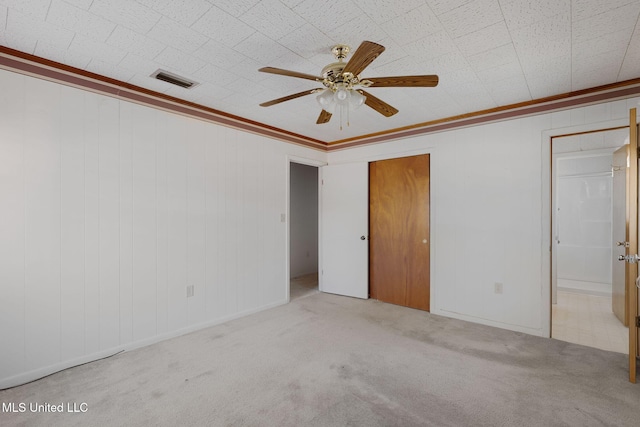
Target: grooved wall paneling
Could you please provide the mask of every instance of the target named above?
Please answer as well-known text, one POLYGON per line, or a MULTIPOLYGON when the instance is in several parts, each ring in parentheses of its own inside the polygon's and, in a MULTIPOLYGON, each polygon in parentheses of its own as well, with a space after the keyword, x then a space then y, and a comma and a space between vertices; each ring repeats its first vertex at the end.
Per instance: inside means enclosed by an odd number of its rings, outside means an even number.
POLYGON ((66 86, 0 70, 0 97, 12 102, 0 102, 0 325, 0 388, 18 384, 72 365, 145 344, 286 302, 286 224, 280 223, 280 213, 286 212, 286 161, 288 154, 323 161, 327 154, 66 86), (187 286, 195 288, 193 297, 187 297, 187 286))
POLYGON ((24 270, 25 274, 25 335, 26 365, 29 370, 40 366, 54 363, 60 358, 61 350, 61 226, 61 169, 60 154, 61 140, 51 138, 58 135, 64 119, 62 115, 61 94, 62 87, 57 85, 53 86, 43 81, 37 80, 25 87, 25 114, 24 121, 29 124, 25 127, 24 154, 25 240, 24 270))
POLYGON ((60 248, 61 264, 61 295, 60 299, 61 319, 61 358, 74 358, 82 356, 85 350, 85 233, 85 137, 84 117, 85 111, 82 93, 78 91, 69 91, 65 107, 68 114, 76 117, 81 125, 76 127, 69 127, 60 138, 65 143, 60 145, 61 224, 61 244, 60 248))
POLYGON ((118 345, 120 336, 119 319, 119 294, 118 290, 120 249, 119 244, 120 219, 119 176, 120 171, 119 164, 120 148, 118 143, 119 105, 118 101, 110 98, 99 98, 96 113, 98 118, 99 162, 98 166, 99 174, 99 236, 99 285, 100 305, 99 309, 100 317, 100 348, 111 348, 118 345))
POLYGON ((139 106, 135 106, 131 112, 134 119, 132 153, 133 201, 133 286, 132 290, 133 320, 133 341, 156 334, 156 286, 157 282, 156 267, 157 263, 156 220, 156 158, 157 116, 159 112, 139 106))
POLYGON ((168 264, 168 304, 167 308, 168 322, 168 329, 173 330, 187 327, 187 303, 186 299, 188 243, 187 224, 187 144, 183 143, 182 136, 186 133, 185 125, 176 117, 172 117, 168 124, 167 133, 167 191, 168 213, 168 264))
POLYGON ((25 282, 25 205, 24 184, 25 162, 25 129, 23 125, 25 114, 25 98, 24 79, 17 74, 3 73, 0 77, 0 93, 13 101, 12 103, 0 102, 0 236, 0 294, 0 325, 11 325, 11 327, 0 327, 0 342, 5 343, 0 354, 0 378, 9 377, 12 373, 22 371, 26 369, 25 298, 26 291, 25 282))
POLYGON ((166 132, 169 126, 166 120, 161 119, 156 121, 157 131, 155 142, 156 157, 155 162, 156 186, 156 246, 155 250, 156 256, 156 268, 156 331, 159 335, 169 332, 168 318, 169 288, 168 265, 169 261, 168 206, 168 164, 170 160, 167 153, 168 139, 166 132))
POLYGON ((133 138, 132 131, 134 120, 131 112, 133 105, 125 103, 120 103, 119 126, 120 130, 119 139, 119 190, 120 194, 119 241, 120 254, 119 267, 119 282, 111 291, 118 292, 119 300, 119 315, 120 345, 133 342, 133 302, 132 298, 133 292, 133 199, 133 163, 132 158, 133 138))
POLYGON ((430 153, 432 210, 431 225, 431 255, 432 313, 544 336, 549 325, 550 277, 544 266, 550 264, 550 209, 550 168, 550 140, 544 133, 553 130, 558 134, 612 127, 628 121, 628 109, 639 102, 636 98, 609 102, 603 105, 576 108, 566 112, 540 114, 373 145, 332 152, 327 156, 329 164, 349 163, 430 153), (502 293, 495 293, 495 283, 502 283, 502 293))
MULTIPOLYGON (((100 192, 99 181, 99 138, 94 137, 99 132, 98 107, 99 98, 94 96, 87 96, 78 90, 66 88, 64 90, 74 90, 84 101, 85 114, 81 120, 61 120, 61 125, 70 130, 78 126, 84 125, 84 133, 83 138, 85 146, 84 157, 84 220, 85 224, 84 243, 84 293, 85 323, 84 327, 85 339, 85 353, 92 354, 100 350, 100 300, 99 273, 100 269, 99 246, 99 196, 100 192)), ((69 96, 63 95, 62 99, 66 102, 73 102, 69 96)), ((66 115, 67 104, 61 110, 61 114, 66 115)), ((60 138, 60 144, 64 146, 65 140, 60 138)))
POLYGON ((207 287, 206 296, 206 310, 210 312, 224 312, 224 303, 223 267, 219 261, 224 251, 220 244, 211 244, 210 242, 221 241, 222 222, 224 209, 224 198, 221 184, 224 174, 224 158, 220 152, 224 148, 221 138, 225 128, 213 127, 209 134, 209 143, 205 144, 205 163, 210 166, 205 171, 205 192, 206 196, 205 205, 205 238, 208 243, 205 252, 205 272, 207 287))
POLYGON ((187 145, 188 154, 187 169, 187 233, 188 247, 187 270, 187 284, 194 287, 194 297, 188 299, 189 324, 198 324, 206 321, 206 298, 207 290, 205 274, 206 244, 205 212, 206 188, 206 167, 205 146, 208 138, 206 125, 201 121, 190 120, 191 124, 190 128, 193 133, 187 145), (194 298, 197 292, 198 298, 194 298))
MULTIPOLYGON (((225 128, 224 137, 225 143, 224 182, 222 190, 224 195, 225 203, 223 234, 220 238, 224 248, 223 252, 224 278, 224 282, 229 282, 238 283, 238 247, 240 243, 238 239, 239 224, 240 204, 239 200, 240 196, 240 189, 238 183, 240 174, 238 156, 238 146, 236 136, 231 130, 225 128)), ((231 288, 225 288, 225 307, 228 313, 238 311, 238 286, 231 288)))

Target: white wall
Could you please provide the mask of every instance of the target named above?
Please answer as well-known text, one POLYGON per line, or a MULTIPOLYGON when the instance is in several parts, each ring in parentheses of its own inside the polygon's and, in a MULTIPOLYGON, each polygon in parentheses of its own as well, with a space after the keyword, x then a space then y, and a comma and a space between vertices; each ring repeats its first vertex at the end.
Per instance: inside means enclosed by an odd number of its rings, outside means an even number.
POLYGON ((548 333, 549 294, 550 196, 549 135, 598 128, 626 121, 628 108, 637 106, 637 98, 329 153, 324 153, 17 74, 0 70, 0 343, 0 388, 126 348, 132 348, 286 302, 287 232, 279 217, 286 212, 287 176, 290 156, 334 163, 366 161, 427 152, 431 153, 432 191, 432 312, 540 335, 548 333), (504 294, 494 294, 494 282, 504 283, 504 294), (186 298, 186 285, 194 285, 195 297, 186 298))
POLYGON ((312 166, 295 163, 291 163, 290 176, 290 277, 294 278, 304 275, 318 272, 318 168, 312 166))
POLYGON ((280 220, 285 212, 289 155, 325 161, 324 153, 41 80, 0 70, 0 344, 0 389, 84 361, 148 343, 286 302, 287 225, 280 220), (186 298, 186 286, 194 285, 195 296, 186 298))
POLYGON ((628 110, 639 102, 636 98, 449 131, 329 153, 328 164, 369 161, 423 153, 431 153, 431 251, 431 277, 432 313, 458 318, 538 335, 549 335, 550 284, 550 135, 560 135, 564 131, 578 131, 628 123, 628 110), (495 294, 495 283, 503 283, 503 294, 495 294))

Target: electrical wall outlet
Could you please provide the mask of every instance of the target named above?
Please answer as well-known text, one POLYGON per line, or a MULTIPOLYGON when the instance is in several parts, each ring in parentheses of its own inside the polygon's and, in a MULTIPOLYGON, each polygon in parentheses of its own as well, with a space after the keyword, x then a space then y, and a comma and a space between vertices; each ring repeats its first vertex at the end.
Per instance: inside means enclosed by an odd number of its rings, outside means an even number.
POLYGON ((503 284, 498 282, 497 281, 494 285, 494 293, 497 294, 502 294, 503 292, 503 284))
POLYGON ((194 295, 194 285, 189 285, 186 287, 187 297, 187 298, 195 296, 194 295))

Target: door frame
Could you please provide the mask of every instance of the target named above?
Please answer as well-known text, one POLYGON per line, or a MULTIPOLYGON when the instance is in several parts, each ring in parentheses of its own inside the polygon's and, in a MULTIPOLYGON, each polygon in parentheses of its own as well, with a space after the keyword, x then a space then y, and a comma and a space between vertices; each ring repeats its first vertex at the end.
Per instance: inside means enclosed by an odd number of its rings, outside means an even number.
MULTIPOLYGON (((290 303, 290 244, 291 226, 290 222, 291 210, 291 202, 290 197, 291 183, 290 168, 291 163, 296 163, 318 168, 318 219, 320 216, 322 207, 321 203, 320 168, 328 163, 324 161, 291 155, 286 155, 286 215, 285 219, 286 227, 286 235, 285 239, 286 249, 285 281, 284 285, 285 289, 285 295, 286 303, 290 303)), ((319 218, 318 223, 318 265, 321 265, 321 222, 319 218)))
MULTIPOLYGON (((638 202, 640 187, 638 172, 638 157, 640 157, 640 141, 638 138, 638 121, 636 108, 629 109, 629 119, 628 123, 629 129, 630 149, 634 153, 630 156, 636 160, 629 165, 629 172, 634 178, 627 183, 637 191, 633 192, 629 192, 631 205, 636 207, 632 210, 628 210, 629 231, 630 235, 629 237, 630 247, 625 251, 628 256, 634 251, 638 253, 640 248, 638 246, 638 202), (634 217, 629 217, 632 213, 634 217)), ((639 350, 638 345, 639 325, 635 321, 639 319, 638 314, 640 302, 638 289, 640 285, 638 281, 638 263, 626 264, 627 272, 632 271, 636 277, 632 279, 626 277, 627 285, 628 310, 627 310, 629 334, 629 381, 635 384, 637 379, 638 357, 639 350)))
POLYGON ((542 186, 541 191, 541 209, 542 215, 541 234, 541 275, 542 279, 541 290, 543 295, 541 308, 542 336, 551 338, 552 310, 552 259, 553 253, 552 249, 554 234, 552 226, 553 210, 553 200, 554 194, 552 190, 553 180, 553 165, 552 144, 554 138, 619 129, 629 127, 629 119, 614 120, 591 124, 567 127, 543 131, 541 137, 542 186))
MULTIPOLYGON (((562 128, 559 132, 543 131, 542 149, 543 189, 542 209, 547 211, 546 222, 543 214, 543 257, 543 277, 547 276, 549 281, 543 282, 543 295, 547 292, 548 298, 543 300, 543 317, 547 322, 543 326, 547 336, 551 338, 552 315, 551 307, 553 295, 552 290, 553 275, 552 270, 554 252, 552 251, 554 235, 553 223, 554 213, 554 172, 555 164, 552 150, 554 138, 619 129, 627 129, 629 148, 634 160, 629 166, 629 176, 632 180, 627 190, 629 197, 627 208, 627 240, 632 244, 624 251, 628 255, 638 252, 638 198, 640 189, 638 185, 638 126, 635 108, 631 108, 627 120, 604 123, 595 128, 581 130, 576 128, 573 132, 562 132, 562 128), (549 250, 548 256, 544 255, 545 248, 549 250), (545 270, 549 275, 545 276, 545 270)), ((638 289, 635 285, 638 278, 638 264, 625 264, 626 297, 629 309, 627 313, 628 320, 629 346, 628 353, 629 381, 635 384, 636 378, 638 347, 638 328, 635 324, 635 320, 638 313, 638 289)))

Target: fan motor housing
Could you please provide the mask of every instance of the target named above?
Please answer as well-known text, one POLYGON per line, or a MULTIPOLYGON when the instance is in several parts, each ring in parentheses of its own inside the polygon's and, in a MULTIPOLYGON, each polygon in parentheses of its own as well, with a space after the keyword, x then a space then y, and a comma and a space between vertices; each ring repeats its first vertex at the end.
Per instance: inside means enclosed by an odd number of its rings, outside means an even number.
POLYGON ((323 78, 332 82, 339 82, 342 78, 342 72, 346 64, 343 62, 336 62, 330 64, 326 66, 322 69, 322 76, 323 78))

